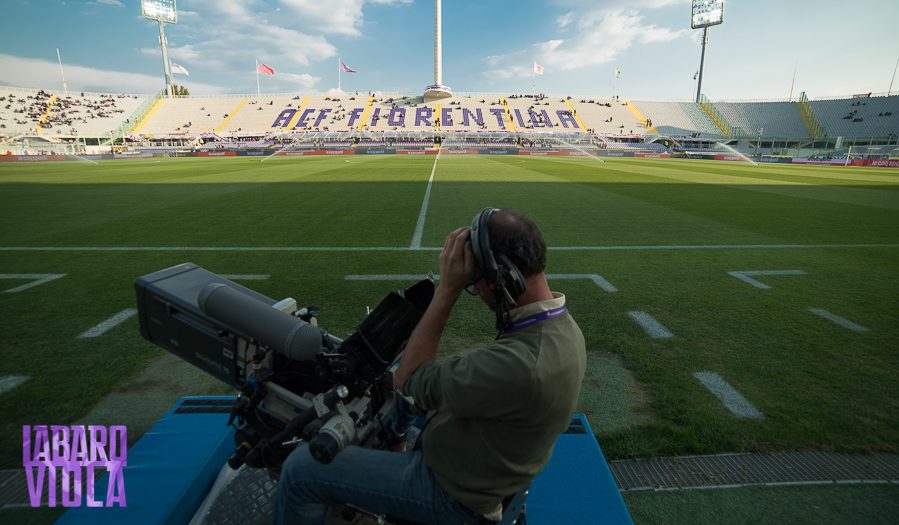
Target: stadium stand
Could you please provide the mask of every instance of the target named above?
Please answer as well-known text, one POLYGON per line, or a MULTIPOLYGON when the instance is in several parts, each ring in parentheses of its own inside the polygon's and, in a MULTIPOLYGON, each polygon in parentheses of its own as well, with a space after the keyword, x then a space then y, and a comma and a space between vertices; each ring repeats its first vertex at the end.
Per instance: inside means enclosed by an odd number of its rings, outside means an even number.
POLYGON ((697 132, 700 136, 719 138, 721 137, 720 131, 704 112, 693 103, 634 101, 634 105, 648 118, 652 121, 654 127, 663 135, 690 136, 697 132))
POLYGON ((828 136, 835 137, 839 136, 848 137, 881 137, 899 133, 899 94, 887 97, 874 97, 866 96, 847 99, 824 100, 810 101, 811 107, 828 136))
POLYGON ((258 149, 296 141, 300 147, 343 148, 361 146, 431 148, 435 134, 447 135, 443 143, 461 147, 501 147, 509 144, 548 149, 558 147, 559 141, 544 138, 549 135, 585 135, 584 148, 664 151, 664 147, 650 142, 657 136, 667 137, 699 147, 725 138, 724 131, 742 133, 741 141, 729 136, 729 144, 756 152, 808 147, 813 142, 835 149, 835 138, 868 139, 855 146, 885 146, 872 154, 895 155, 896 136, 899 132, 899 94, 889 97, 861 95, 850 98, 804 102, 708 102, 722 126, 716 125, 701 105, 687 102, 628 101, 521 94, 461 94, 436 100, 394 93, 297 94, 252 96, 236 95, 165 98, 142 95, 84 93, 67 95, 49 90, 0 87, 0 136, 10 140, 21 137, 50 142, 92 139, 102 146, 125 135, 131 145, 140 148, 201 147, 205 149, 258 149), (810 112, 819 125, 814 139, 807 121, 810 112), (757 129, 764 129, 762 145, 754 141, 757 129), (446 141, 456 131, 466 135, 455 141, 446 141))
POLYGON ((575 111, 577 116, 582 120, 586 128, 600 134, 642 134, 646 132, 643 125, 628 108, 624 101, 617 101, 610 99, 572 99, 567 101, 575 111))
POLYGON ((110 131, 129 120, 136 109, 148 98, 144 95, 106 94, 90 93, 71 93, 67 95, 55 91, 0 87, 0 136, 13 137, 22 134, 33 134, 57 137, 94 137, 108 135, 110 131))
POLYGON ((763 129, 765 136, 776 137, 809 138, 809 134, 798 108, 794 102, 771 102, 737 103, 719 102, 714 105, 724 116, 730 124, 745 131, 750 137, 756 135, 758 129, 763 129))

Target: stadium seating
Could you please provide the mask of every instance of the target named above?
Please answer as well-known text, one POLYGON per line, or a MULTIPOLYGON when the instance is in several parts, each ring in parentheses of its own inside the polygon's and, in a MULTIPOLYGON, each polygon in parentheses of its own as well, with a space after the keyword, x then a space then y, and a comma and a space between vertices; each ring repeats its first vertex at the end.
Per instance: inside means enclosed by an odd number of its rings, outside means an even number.
POLYGON ((14 137, 21 134, 37 134, 55 137, 89 137, 108 136, 110 132, 129 119, 138 107, 148 98, 144 95, 106 94, 88 93, 65 93, 55 91, 0 87, 0 136, 14 137))
POLYGON ((721 138, 721 133, 705 112, 694 103, 635 101, 634 103, 647 118, 651 119, 654 127, 661 135, 690 136, 696 133, 705 138, 721 138))
MULTIPOLYGON (((75 94, 66 95, 53 91, 0 87, 0 138, 39 133, 48 139, 105 138, 120 127, 134 140, 165 139, 216 143, 204 147, 260 148, 260 144, 241 142, 248 138, 273 138, 288 133, 294 140, 297 133, 355 133, 366 145, 377 141, 371 132, 393 133, 387 145, 401 147, 430 147, 431 138, 423 136, 435 132, 546 134, 580 134, 642 136, 651 132, 678 137, 720 139, 722 133, 697 103, 634 101, 630 109, 625 101, 522 94, 457 94, 449 98, 425 101, 422 96, 382 93, 308 94, 248 96, 239 95, 205 96, 152 100, 145 95, 75 94), (643 119, 652 119, 653 129, 646 129, 643 119)), ((899 97, 862 97, 811 101, 811 108, 829 137, 885 138, 899 134, 899 97)), ((714 107, 729 124, 742 130, 750 140, 760 128, 766 138, 804 140, 811 138, 796 103, 782 102, 715 102, 714 107)), ((342 137, 328 146, 347 147, 347 137, 342 137)), ((485 144, 478 136, 464 146, 469 148, 485 144)))
POLYGON ((810 138, 809 134, 796 103, 790 102, 763 102, 741 103, 715 102, 715 106, 723 115, 730 124, 744 131, 750 136, 755 136, 759 129, 763 129, 766 137, 810 138))
POLYGON ((825 128, 827 135, 832 137, 841 136, 852 138, 871 137, 882 137, 891 134, 899 134, 899 94, 888 97, 865 97, 845 99, 811 101, 811 106, 821 125, 825 128))

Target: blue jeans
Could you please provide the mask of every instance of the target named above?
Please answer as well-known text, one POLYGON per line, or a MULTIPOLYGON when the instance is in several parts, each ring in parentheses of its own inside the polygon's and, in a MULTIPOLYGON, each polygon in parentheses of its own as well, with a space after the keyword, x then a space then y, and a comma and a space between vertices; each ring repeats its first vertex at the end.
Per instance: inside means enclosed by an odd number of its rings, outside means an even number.
POLYGON ((329 504, 350 504, 366 510, 424 524, 447 525, 472 525, 490 522, 455 501, 446 493, 426 466, 421 451, 407 452, 395 452, 351 446, 340 452, 330 464, 319 463, 310 454, 306 445, 301 445, 284 462, 279 482, 273 515, 273 525, 289 524, 324 525, 329 504))

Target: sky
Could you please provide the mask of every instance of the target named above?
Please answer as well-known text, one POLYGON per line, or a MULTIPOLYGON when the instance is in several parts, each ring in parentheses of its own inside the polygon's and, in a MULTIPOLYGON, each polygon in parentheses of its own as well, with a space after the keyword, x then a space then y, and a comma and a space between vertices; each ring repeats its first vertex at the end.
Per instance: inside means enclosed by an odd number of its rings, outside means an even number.
MULTIPOLYGON (((537 92, 603 98, 614 95, 637 100, 690 100, 695 97, 702 31, 690 29, 691 0, 447 0, 443 2, 443 82, 455 91, 504 94, 537 92), (544 75, 533 75, 534 60, 544 68, 544 75)), ((272 67, 277 74, 260 80, 263 93, 327 93, 336 90, 338 57, 358 72, 342 74, 343 91, 392 91, 417 94, 433 81, 434 2, 430 0, 178 0, 179 23, 165 26, 171 61, 188 69, 190 76, 174 75, 175 83, 186 86, 192 94, 256 93, 255 59, 272 67)), ((787 99, 791 93, 794 99, 803 91, 813 98, 888 91, 899 54, 899 1, 895 0, 726 0, 723 25, 710 28, 702 90, 711 100, 787 99)), ((157 23, 141 18, 139 0, 3 0, 5 16, 0 19, 0 85, 62 89, 56 49, 60 50, 69 90, 149 94, 165 87, 157 23)))

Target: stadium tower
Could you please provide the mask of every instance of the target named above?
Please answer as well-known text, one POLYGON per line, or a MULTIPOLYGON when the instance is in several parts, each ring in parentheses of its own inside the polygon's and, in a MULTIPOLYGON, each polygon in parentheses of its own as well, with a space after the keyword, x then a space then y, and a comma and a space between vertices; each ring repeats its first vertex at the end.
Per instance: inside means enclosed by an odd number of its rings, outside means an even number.
POLYGON ((441 18, 442 10, 442 4, 441 0, 435 0, 435 30, 434 53, 434 84, 426 87, 424 97, 428 99, 449 97, 453 95, 451 88, 442 84, 442 22, 441 18))

